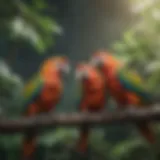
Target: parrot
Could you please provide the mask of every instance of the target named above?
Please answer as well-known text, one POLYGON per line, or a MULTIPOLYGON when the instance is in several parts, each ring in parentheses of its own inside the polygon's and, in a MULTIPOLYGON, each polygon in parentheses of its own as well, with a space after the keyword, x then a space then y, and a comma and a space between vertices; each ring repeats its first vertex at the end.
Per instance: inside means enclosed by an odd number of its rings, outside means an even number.
MULTIPOLYGON (((101 112, 104 110, 105 102, 105 93, 106 91, 105 86, 105 82, 102 76, 98 70, 94 67, 90 65, 86 62, 80 62, 82 63, 77 64, 75 71, 75 76, 80 88, 80 102, 78 102, 78 109, 80 112, 84 112, 93 113, 101 112)), ((76 148, 78 152, 83 154, 83 153, 87 152, 88 148, 88 143, 89 131, 89 126, 82 126, 82 128, 80 130, 80 135, 76 148)))
MULTIPOLYGON (((62 96, 63 90, 63 76, 69 74, 70 68, 70 64, 68 59, 64 56, 52 56, 47 59, 46 58, 42 64, 41 64, 37 73, 28 81, 24 87, 23 92, 24 101, 23 104, 24 108, 23 115, 27 117, 33 116, 37 115, 41 113, 47 113, 54 109, 60 100, 62 96)), ((25 136, 23 140, 23 157, 27 159, 33 157, 36 145, 36 140, 37 134, 33 131, 30 130, 25 133, 25 136)))
MULTIPOLYGON (((145 81, 142 78, 136 71, 127 69, 124 64, 108 51, 98 51, 94 53, 93 54, 90 59, 90 64, 99 69, 99 71, 103 74, 105 81, 107 90, 111 97, 116 101, 118 109, 123 109, 128 107, 131 110, 135 110, 133 109, 138 108, 151 107, 149 106, 153 103, 152 100, 152 94, 149 90, 145 85, 145 81)), ((139 132, 146 140, 149 144, 155 144, 155 136, 153 131, 150 126, 149 122, 139 122, 141 123, 136 123, 137 129, 138 127, 139 132)))

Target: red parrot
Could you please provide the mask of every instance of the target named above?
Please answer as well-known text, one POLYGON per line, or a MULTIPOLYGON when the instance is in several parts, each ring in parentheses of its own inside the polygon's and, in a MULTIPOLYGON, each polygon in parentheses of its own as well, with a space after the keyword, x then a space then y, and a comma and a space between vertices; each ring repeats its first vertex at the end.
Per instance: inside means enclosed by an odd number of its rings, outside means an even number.
MULTIPOLYGON (((112 97, 116 100, 119 109, 130 107, 133 109, 136 107, 140 108, 145 107, 149 107, 152 103, 152 95, 147 89, 144 85, 145 83, 139 75, 134 71, 134 72, 130 70, 129 71, 125 68, 123 63, 122 63, 115 57, 109 53, 107 52, 100 51, 93 54, 92 58, 91 58, 90 62, 94 67, 97 66, 104 76, 107 90, 112 97)), ((147 123, 137 123, 137 126, 139 130, 142 135, 149 143, 154 144, 155 142, 155 136, 149 125, 149 123, 145 122, 147 123)))
MULTIPOLYGON (((94 113, 103 111, 105 104, 105 92, 106 92, 105 88, 105 84, 104 80, 101 75, 96 68, 86 63, 81 63, 77 65, 76 70, 76 77, 80 85, 80 101, 79 108, 81 112, 92 112, 94 113)), ((90 127, 86 126, 81 128, 79 141, 78 142, 77 149, 80 153, 84 153, 87 151, 88 147, 89 128, 90 127)))
MULTIPOLYGON (((69 72, 69 67, 70 67, 68 59, 65 57, 60 57, 56 56, 58 57, 51 57, 44 61, 42 65, 40 66, 39 71, 25 86, 24 89, 24 106, 25 108, 24 115, 28 117, 30 116, 34 116, 41 113, 45 113, 49 112, 55 108, 56 104, 60 101, 63 91, 63 74, 69 72)), ((35 131, 34 131, 29 130, 26 134, 23 141, 23 158, 29 158, 33 157, 33 154, 35 150, 36 144, 36 135, 35 131)))

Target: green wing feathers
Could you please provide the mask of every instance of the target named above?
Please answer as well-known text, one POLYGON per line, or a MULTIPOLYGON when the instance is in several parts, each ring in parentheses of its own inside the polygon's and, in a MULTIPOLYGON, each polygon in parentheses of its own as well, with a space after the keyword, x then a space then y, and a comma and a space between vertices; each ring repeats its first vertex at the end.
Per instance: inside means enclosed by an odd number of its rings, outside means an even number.
POLYGON ((148 92, 150 91, 148 91, 146 86, 145 85, 144 81, 142 79, 136 72, 132 72, 124 69, 122 69, 117 72, 117 77, 123 87, 128 90, 135 93, 140 97, 141 97, 143 101, 149 101, 153 98, 151 98, 151 93, 148 92))
POLYGON ((30 104, 33 103, 36 98, 38 98, 38 97, 42 91, 42 90, 44 86, 44 82, 42 78, 38 73, 37 75, 36 75, 25 85, 23 93, 24 99, 24 104, 23 104, 25 108, 30 104))

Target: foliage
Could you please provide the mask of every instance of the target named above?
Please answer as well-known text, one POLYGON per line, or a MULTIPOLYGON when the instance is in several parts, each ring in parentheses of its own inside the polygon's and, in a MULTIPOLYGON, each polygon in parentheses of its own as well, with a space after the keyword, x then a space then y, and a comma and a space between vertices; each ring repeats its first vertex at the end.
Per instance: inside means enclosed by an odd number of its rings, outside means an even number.
POLYGON ((62 29, 60 27, 53 18, 48 16, 44 14, 44 12, 48 7, 44 0, 33 0, 31 5, 18 0, 3 0, 0 2, 1 10, 1 11, 4 15, 1 21, 2 21, 1 25, 0 30, 1 33, 8 37, 8 39, 14 42, 16 41, 20 43, 25 42, 29 43, 35 47, 39 53, 44 53, 45 50, 50 47, 54 44, 54 41, 55 35, 58 35, 62 33, 62 29))
POLYGON ((10 116, 18 113, 19 108, 20 110, 21 97, 21 93, 23 85, 23 83, 20 77, 11 71, 10 69, 3 60, 0 60, 0 69, 1 67, 0 74, 0 109, 2 113, 0 114, 6 115, 10 115, 10 116))
MULTIPOLYGON (((104 141, 104 134, 103 130, 98 129, 94 129, 91 131, 93 131, 90 137, 90 152, 88 152, 89 159, 91 159, 91 157, 96 160, 100 159, 103 160, 117 160, 115 159, 126 160, 139 159, 156 160, 155 157, 155 151, 153 152, 150 148, 150 146, 145 143, 140 137, 133 137, 114 144, 104 141)), ((74 151, 77 138, 78 138, 78 130, 76 130, 72 128, 57 128, 56 132, 49 131, 51 132, 42 133, 44 134, 40 136, 39 135, 38 146, 36 153, 37 158, 35 159, 42 160, 55 160, 53 159, 64 160, 79 159, 83 155, 78 155, 78 153, 75 154, 75 151, 74 151)), ((8 159, 9 159, 13 160, 15 156, 15 160, 18 156, 19 157, 21 151, 20 148, 21 148, 22 136, 20 135, 12 135, 8 136, 5 135, 0 137, 0 143, 9 153, 11 152, 12 154, 7 154, 8 159)))
POLYGON ((142 74, 143 76, 148 78, 148 84, 150 88, 156 90, 158 93, 158 91, 160 87, 159 83, 160 79, 160 43, 159 38, 160 38, 159 34, 160 30, 159 28, 160 22, 160 15, 159 11, 160 7, 160 2, 156 0, 151 1, 147 0, 145 1, 137 1, 137 5, 135 1, 133 1, 133 10, 138 18, 136 19, 138 19, 129 30, 124 33, 124 36, 122 40, 114 44, 113 47, 115 51, 118 55, 127 59, 128 65, 130 67, 134 68, 142 74))

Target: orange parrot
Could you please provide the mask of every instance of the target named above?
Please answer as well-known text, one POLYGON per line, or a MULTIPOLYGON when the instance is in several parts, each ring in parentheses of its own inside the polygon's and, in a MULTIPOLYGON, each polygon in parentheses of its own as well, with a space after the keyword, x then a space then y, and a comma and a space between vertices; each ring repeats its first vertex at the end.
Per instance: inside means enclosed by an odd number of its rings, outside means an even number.
MULTIPOLYGON (((136 107, 141 108, 147 106, 149 107, 152 103, 152 95, 147 89, 144 85, 145 84, 141 77, 135 72, 126 69, 122 63, 116 58, 114 56, 107 52, 100 51, 93 54, 92 59, 91 57, 90 63, 94 66, 98 67, 104 76, 106 84, 107 90, 112 97, 116 100, 119 109, 130 107, 133 109, 136 107)), ((137 123, 137 125, 138 129, 143 136, 149 143, 154 144, 155 142, 155 136, 149 125, 149 123, 145 122, 147 123, 137 123)))
MULTIPOLYGON (((81 63, 77 65, 76 70, 76 78, 78 81, 80 85, 80 97, 81 97, 79 106, 79 110, 82 112, 90 112, 94 113, 103 111, 103 110, 105 106, 105 94, 106 90, 105 89, 105 85, 104 80, 102 76, 95 67, 93 67, 90 65, 86 63, 81 63)), ((85 153, 87 151, 88 147, 89 128, 90 127, 86 126, 81 128, 80 135, 77 146, 77 150, 81 153, 85 153)))
MULTIPOLYGON (((24 115, 28 117, 37 115, 41 113, 45 113, 49 112, 54 109, 56 105, 60 100, 62 96, 63 90, 63 74, 65 74, 69 73, 69 67, 70 67, 68 59, 65 57, 60 57, 56 56, 58 57, 51 57, 44 61, 42 65, 41 65, 38 73, 28 82, 24 88, 24 107, 25 107, 24 111, 24 115)), ((36 145, 36 137, 37 133, 34 131, 29 130, 26 134, 23 141, 23 158, 27 159, 33 157, 36 145)))

